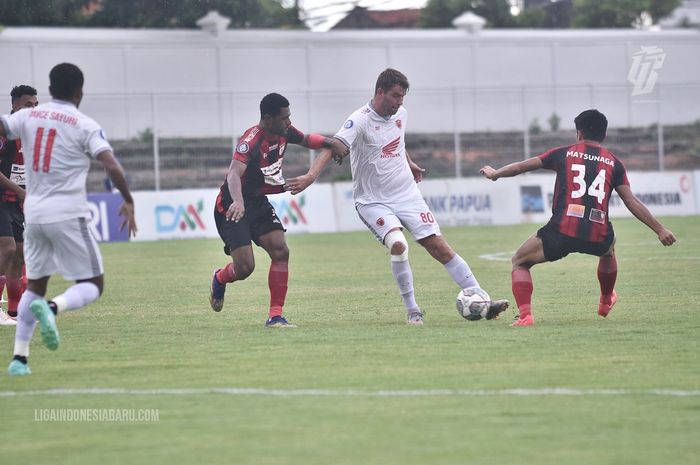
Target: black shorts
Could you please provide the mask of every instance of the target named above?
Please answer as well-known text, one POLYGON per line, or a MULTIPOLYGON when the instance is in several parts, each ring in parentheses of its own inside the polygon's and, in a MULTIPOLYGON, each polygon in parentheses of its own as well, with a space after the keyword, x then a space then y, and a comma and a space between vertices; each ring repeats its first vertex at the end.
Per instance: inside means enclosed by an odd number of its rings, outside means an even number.
POLYGON ((23 243, 24 223, 24 213, 16 202, 0 202, 0 237, 13 237, 16 243, 23 243))
POLYGON ((592 242, 567 236, 561 233, 548 223, 548 224, 538 230, 537 235, 542 241, 545 259, 550 262, 558 260, 566 256, 570 253, 575 252, 597 256, 601 256, 607 253, 614 242, 615 237, 612 228, 612 224, 609 224, 610 232, 607 236, 605 241, 601 242, 592 242))
POLYGON ((228 256, 233 249, 252 244, 251 240, 260 246, 259 237, 275 230, 279 230, 286 231, 282 225, 273 207, 265 196, 244 199, 245 211, 244 216, 237 222, 226 220, 225 215, 219 212, 215 209, 214 214, 216 224, 219 235, 225 244, 224 251, 228 256))

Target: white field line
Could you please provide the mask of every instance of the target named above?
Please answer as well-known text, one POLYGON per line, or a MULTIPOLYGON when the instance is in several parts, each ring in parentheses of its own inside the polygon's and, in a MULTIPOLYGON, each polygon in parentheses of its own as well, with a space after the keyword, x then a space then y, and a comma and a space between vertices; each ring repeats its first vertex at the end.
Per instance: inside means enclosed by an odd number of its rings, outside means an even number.
POLYGON ((490 254, 485 254, 479 255, 479 258, 490 261, 510 261, 514 253, 514 251, 510 252, 498 252, 490 254))
POLYGON ((426 389, 404 390, 366 390, 344 389, 278 389, 221 387, 219 388, 164 388, 142 389, 114 388, 60 388, 41 390, 13 391, 0 391, 0 397, 49 396, 93 396, 112 395, 135 396, 195 396, 216 394, 220 395, 243 396, 319 397, 478 397, 482 396, 495 397, 527 397, 572 396, 577 397, 600 396, 649 396, 672 397, 700 397, 700 389, 683 390, 663 388, 651 389, 589 389, 567 388, 542 388, 538 389, 526 388, 498 389, 426 389))

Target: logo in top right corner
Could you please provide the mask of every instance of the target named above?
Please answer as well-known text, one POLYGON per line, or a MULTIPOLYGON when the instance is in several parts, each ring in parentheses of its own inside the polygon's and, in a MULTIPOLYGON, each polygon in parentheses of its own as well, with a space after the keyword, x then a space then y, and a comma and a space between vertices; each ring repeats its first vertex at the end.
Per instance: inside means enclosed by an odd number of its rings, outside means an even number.
POLYGON ((662 68, 666 55, 662 48, 655 46, 641 46, 640 50, 632 55, 632 63, 626 80, 634 85, 631 96, 637 96, 651 93, 654 89, 658 78, 658 71, 662 68))

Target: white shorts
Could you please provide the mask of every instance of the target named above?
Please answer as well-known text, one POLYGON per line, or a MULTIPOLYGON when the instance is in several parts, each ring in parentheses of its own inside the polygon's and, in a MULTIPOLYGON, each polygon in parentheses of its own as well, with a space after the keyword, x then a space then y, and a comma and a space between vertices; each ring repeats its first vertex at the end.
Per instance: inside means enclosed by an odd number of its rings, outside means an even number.
POLYGON ((82 280, 97 277, 104 273, 102 258, 97 243, 88 227, 86 218, 77 218, 48 224, 26 224, 24 236, 24 256, 28 279, 39 279, 60 272, 66 280, 82 280))
POLYGON ((432 235, 440 235, 440 228, 432 213, 422 197, 419 197, 392 204, 356 204, 356 209, 360 218, 375 236, 379 242, 383 244, 386 234, 393 229, 400 228, 408 230, 417 241, 432 235))

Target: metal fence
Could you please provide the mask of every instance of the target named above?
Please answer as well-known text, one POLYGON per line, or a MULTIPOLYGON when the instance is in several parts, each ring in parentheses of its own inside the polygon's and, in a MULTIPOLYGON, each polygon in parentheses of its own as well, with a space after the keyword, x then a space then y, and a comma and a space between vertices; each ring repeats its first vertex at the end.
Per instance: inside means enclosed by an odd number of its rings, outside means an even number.
MULTIPOLYGON (((610 127, 606 143, 625 163, 628 169, 649 170, 700 169, 700 83, 656 86, 651 94, 633 97, 629 86, 585 86, 411 89, 405 103, 409 111, 407 149, 413 158, 426 169, 429 177, 459 177, 476 175, 483 163, 497 166, 538 154, 553 146, 564 145, 574 141, 573 117, 586 108, 598 108, 608 116, 610 127)), ((116 153, 126 170, 133 190, 153 190, 218 186, 223 181, 236 139, 259 119, 257 107, 262 94, 216 94, 212 93, 86 95, 81 109, 99 121, 108 132, 116 153)), ((350 112, 371 97, 357 92, 319 92, 281 91, 291 102, 293 123, 302 130, 334 134, 350 112)), ((306 172, 315 154, 298 146, 290 146, 285 157, 285 175, 289 177, 306 172)), ((321 177, 322 181, 351 179, 347 165, 328 167, 321 177)), ((99 166, 94 166, 88 179, 90 191, 103 191, 105 176, 99 166)))

